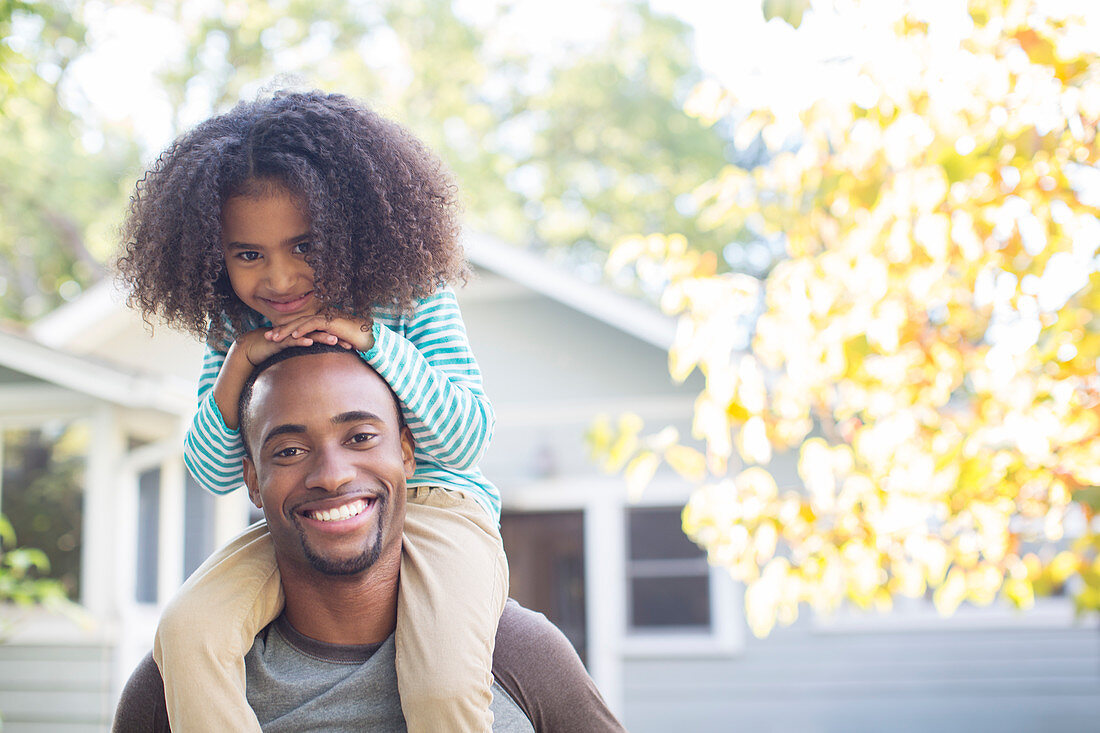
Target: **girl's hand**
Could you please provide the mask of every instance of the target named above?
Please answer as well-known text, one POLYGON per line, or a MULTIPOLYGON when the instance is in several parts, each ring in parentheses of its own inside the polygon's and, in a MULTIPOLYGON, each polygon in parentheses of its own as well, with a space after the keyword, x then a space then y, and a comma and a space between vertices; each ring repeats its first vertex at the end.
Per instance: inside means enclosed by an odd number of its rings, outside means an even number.
POLYGON ((246 358, 253 368, 272 355, 286 348, 294 346, 308 346, 315 342, 309 336, 287 338, 277 341, 270 339, 270 330, 265 328, 258 328, 243 334, 237 338, 234 347, 238 352, 246 358))
POLYGON ((327 318, 318 314, 303 317, 274 328, 267 332, 266 338, 277 344, 287 340, 311 339, 311 342, 325 343, 363 352, 369 351, 375 345, 372 329, 372 318, 365 319, 339 316, 327 318))
POLYGON ((264 360, 275 353, 291 346, 309 346, 314 342, 309 336, 285 338, 279 341, 273 341, 268 337, 269 329, 259 328, 240 335, 229 348, 213 389, 213 396, 227 428, 234 430, 238 429, 238 402, 244 385, 254 368, 264 360))

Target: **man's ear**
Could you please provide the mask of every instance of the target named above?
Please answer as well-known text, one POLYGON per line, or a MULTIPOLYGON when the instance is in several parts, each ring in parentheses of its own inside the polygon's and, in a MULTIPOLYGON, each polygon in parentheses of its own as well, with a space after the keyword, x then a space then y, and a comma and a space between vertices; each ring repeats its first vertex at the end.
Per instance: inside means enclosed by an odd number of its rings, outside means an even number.
POLYGON ((404 463, 406 479, 411 479, 415 471, 414 440, 410 429, 407 426, 402 429, 401 438, 403 463, 404 463))
POLYGON ((248 491, 249 497, 253 504, 259 509, 263 508, 259 489, 255 466, 251 458, 247 456, 242 459, 242 470, 245 483, 248 491))

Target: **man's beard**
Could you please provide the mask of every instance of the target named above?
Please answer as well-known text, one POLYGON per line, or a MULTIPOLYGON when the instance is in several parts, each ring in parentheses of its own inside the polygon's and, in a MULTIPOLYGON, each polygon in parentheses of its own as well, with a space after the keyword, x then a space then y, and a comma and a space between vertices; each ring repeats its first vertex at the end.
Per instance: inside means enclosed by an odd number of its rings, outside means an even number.
POLYGON ((365 547, 359 555, 343 559, 333 559, 320 555, 307 541, 302 528, 298 527, 299 537, 306 558, 314 570, 323 574, 342 576, 359 574, 370 568, 377 560, 380 554, 383 529, 382 519, 385 515, 387 496, 377 496, 373 510, 378 518, 375 534, 369 546, 365 547))

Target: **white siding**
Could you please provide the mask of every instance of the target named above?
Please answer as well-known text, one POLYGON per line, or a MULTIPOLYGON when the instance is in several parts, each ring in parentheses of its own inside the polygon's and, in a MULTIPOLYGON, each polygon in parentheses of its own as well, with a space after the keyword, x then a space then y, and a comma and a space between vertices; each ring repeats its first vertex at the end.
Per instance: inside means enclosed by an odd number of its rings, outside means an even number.
POLYGON ((109 687, 112 659, 112 649, 104 644, 88 643, 21 643, 17 641, 0 645, 0 715, 3 719, 3 733, 89 733, 107 730, 112 719, 114 702, 109 687))
POLYGON ((1095 622, 1075 628, 1055 629, 1030 628, 989 630, 953 629, 948 619, 941 630, 900 630, 893 632, 819 632, 807 621, 776 631, 767 640, 748 639, 742 653, 732 658, 637 658, 627 661, 624 672, 625 724, 632 733, 662 733, 676 729, 702 733, 740 730, 812 733, 997 731, 1001 732, 1100 731, 1100 631, 1095 622))

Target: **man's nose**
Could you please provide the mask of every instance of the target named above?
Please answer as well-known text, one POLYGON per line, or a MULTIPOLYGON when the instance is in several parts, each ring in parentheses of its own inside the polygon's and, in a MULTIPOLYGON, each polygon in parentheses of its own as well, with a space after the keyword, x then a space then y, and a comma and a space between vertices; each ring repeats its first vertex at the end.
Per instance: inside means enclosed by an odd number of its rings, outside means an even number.
POLYGON ((306 478, 309 488, 316 488, 328 491, 337 491, 347 484, 353 481, 355 474, 354 466, 346 451, 339 446, 318 447, 314 450, 311 468, 306 478))

